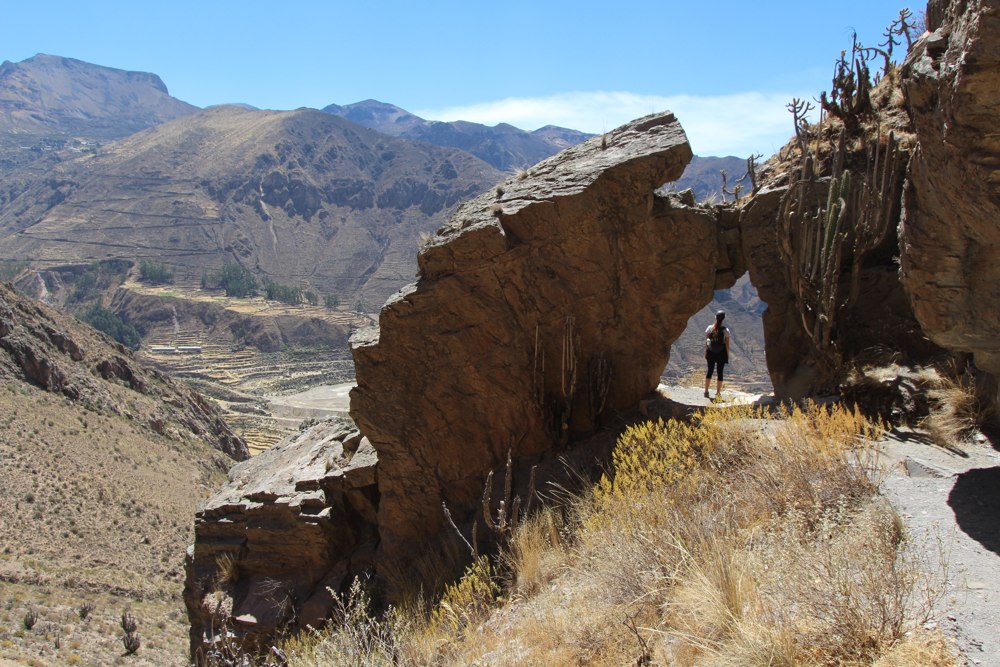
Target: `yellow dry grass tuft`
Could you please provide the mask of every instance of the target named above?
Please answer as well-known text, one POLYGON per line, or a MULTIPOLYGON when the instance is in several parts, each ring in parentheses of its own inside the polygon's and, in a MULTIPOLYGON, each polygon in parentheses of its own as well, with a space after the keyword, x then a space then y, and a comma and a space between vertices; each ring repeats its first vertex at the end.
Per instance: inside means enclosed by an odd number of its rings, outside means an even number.
MULTIPOLYGON (((391 636, 392 662, 398 665, 620 665, 632 664, 711 665, 950 665, 956 663, 948 643, 922 629, 933 603, 933 588, 899 517, 878 493, 868 452, 882 427, 843 407, 810 405, 769 414, 747 407, 708 411, 692 423, 658 422, 637 425, 623 432, 613 456, 613 469, 589 491, 559 507, 544 509, 519 527, 495 568, 485 560, 476 561, 430 610, 415 604, 375 620, 371 615, 312 638, 314 646, 331 646, 360 628, 372 636, 391 636)), ((324 664, 292 658, 290 665, 324 664)), ((378 657, 363 664, 389 664, 378 657)))

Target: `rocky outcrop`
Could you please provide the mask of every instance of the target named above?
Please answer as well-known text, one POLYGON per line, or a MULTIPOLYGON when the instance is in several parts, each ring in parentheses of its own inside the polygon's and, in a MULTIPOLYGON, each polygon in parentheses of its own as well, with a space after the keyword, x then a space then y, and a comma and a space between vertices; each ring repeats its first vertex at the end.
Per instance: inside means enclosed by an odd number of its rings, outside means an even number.
POLYGON ((209 442, 233 459, 240 460, 249 457, 246 445, 224 422, 218 409, 185 385, 174 382, 158 371, 142 366, 126 348, 78 321, 16 292, 9 284, 0 284, 0 377, 13 376, 92 407, 143 422, 156 433, 177 436, 186 431, 209 442), (121 386, 156 401, 152 411, 135 412, 117 392, 121 386))
POLYGON ((910 53, 903 69, 904 84, 918 143, 910 165, 905 196, 905 213, 900 229, 902 278, 925 335, 944 347, 974 353, 977 366, 994 374, 1000 373, 1000 296, 1000 264, 996 262, 1000 236, 1000 137, 995 129, 1000 115, 1000 3, 989 0, 978 2, 932 0, 928 6, 929 33, 925 34, 910 53))
POLYGON ((360 333, 353 339, 357 386, 352 392, 351 414, 379 453, 379 504, 380 557, 389 560, 405 557, 442 528, 444 502, 459 522, 470 517, 481 495, 488 471, 502 466, 510 450, 517 469, 551 455, 588 433, 656 387, 672 342, 680 335, 689 317, 709 301, 717 282, 717 267, 735 280, 714 213, 685 205, 680 198, 653 197, 655 188, 680 176, 692 155, 683 132, 672 113, 647 116, 550 158, 461 207, 418 256, 420 280, 394 296, 382 309, 378 330, 360 333))
POLYGON ((185 599, 191 624, 191 650, 207 649, 224 634, 251 650, 263 644, 279 626, 292 622, 294 628, 320 627, 332 610, 335 595, 353 576, 371 570, 377 537, 375 528, 377 499, 375 451, 349 420, 339 419, 319 424, 230 469, 229 483, 200 509, 196 518, 196 542, 188 551, 185 599))

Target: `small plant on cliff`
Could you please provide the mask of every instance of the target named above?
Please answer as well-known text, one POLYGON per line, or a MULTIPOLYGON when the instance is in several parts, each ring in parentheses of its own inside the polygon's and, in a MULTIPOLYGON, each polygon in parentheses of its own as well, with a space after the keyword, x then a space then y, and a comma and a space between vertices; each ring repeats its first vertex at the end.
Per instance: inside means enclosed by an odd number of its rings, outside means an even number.
POLYGON ((29 608, 26 612, 23 618, 23 625, 26 630, 30 631, 35 625, 37 623, 38 617, 37 611, 31 608, 29 608))
POLYGON ((89 601, 84 603, 78 607, 78 615, 81 620, 86 620, 90 614, 94 611, 95 607, 94 603, 89 601))

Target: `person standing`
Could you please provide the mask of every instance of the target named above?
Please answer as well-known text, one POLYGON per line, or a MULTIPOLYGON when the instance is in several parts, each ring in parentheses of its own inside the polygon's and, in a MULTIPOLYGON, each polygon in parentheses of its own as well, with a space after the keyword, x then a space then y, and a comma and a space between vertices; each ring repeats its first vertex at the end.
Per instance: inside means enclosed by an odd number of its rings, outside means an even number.
POLYGON ((705 334, 705 358, 707 362, 707 372, 705 382, 704 397, 709 398, 709 390, 713 372, 717 367, 717 383, 716 400, 721 400, 725 364, 728 363, 730 346, 730 330, 722 324, 726 313, 720 310, 716 314, 716 323, 707 328, 705 334))

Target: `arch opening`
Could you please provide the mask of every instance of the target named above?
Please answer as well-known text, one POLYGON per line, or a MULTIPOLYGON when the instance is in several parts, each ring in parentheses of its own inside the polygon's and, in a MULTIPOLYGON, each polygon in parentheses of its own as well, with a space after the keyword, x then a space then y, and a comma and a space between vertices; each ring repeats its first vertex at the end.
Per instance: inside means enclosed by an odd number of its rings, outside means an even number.
POLYGON ((665 385, 700 388, 704 381, 706 368, 703 354, 705 329, 714 323, 716 311, 726 311, 725 325, 730 328, 732 357, 725 371, 725 389, 753 394, 772 394, 773 388, 766 364, 763 321, 762 317, 767 305, 759 296, 747 272, 740 277, 730 289, 714 290, 712 301, 690 318, 684 331, 671 347, 668 364, 661 374, 661 383, 665 385))

